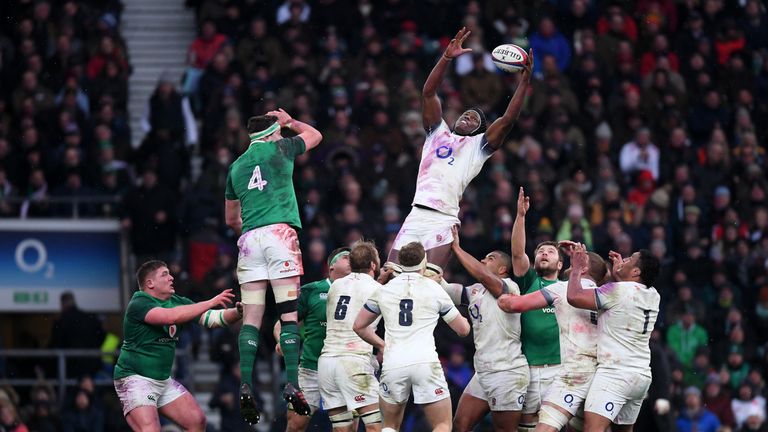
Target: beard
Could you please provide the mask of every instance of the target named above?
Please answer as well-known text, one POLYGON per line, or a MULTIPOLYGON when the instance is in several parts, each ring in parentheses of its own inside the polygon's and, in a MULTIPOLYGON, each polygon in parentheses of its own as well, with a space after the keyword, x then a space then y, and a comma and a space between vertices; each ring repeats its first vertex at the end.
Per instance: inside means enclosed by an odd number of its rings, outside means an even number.
POLYGON ((546 266, 539 264, 534 264, 534 269, 540 277, 550 277, 558 274, 559 270, 557 269, 556 262, 554 266, 547 262, 546 266))

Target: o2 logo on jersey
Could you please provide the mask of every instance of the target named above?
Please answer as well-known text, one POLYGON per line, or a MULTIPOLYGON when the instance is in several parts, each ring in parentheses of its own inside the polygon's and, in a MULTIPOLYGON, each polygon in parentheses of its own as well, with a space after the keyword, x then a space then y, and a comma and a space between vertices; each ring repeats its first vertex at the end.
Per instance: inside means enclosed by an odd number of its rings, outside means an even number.
POLYGON ((453 165, 455 159, 452 155, 453 151, 452 147, 447 146, 443 145, 443 146, 438 147, 435 151, 436 156, 441 159, 450 159, 448 162, 449 165, 453 165))
POLYGON ((607 402, 604 407, 606 411, 612 413, 614 409, 615 406, 613 402, 607 402))
POLYGON ((573 405, 574 397, 572 394, 566 394, 564 397, 564 402, 570 407, 574 406, 573 405))
POLYGON ((479 309, 479 305, 475 304, 474 304, 468 308, 468 311, 470 315, 473 319, 474 320, 478 322, 482 322, 483 320, 482 314, 480 313, 479 309))

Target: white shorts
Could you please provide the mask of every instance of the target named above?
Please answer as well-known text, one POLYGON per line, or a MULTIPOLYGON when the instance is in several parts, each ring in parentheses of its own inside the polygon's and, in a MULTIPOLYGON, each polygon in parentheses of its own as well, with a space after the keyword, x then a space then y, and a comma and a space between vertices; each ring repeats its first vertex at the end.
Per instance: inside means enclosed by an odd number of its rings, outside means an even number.
POLYGON ((576 373, 564 371, 564 374, 558 374, 547 390, 544 399, 545 402, 555 405, 567 411, 573 416, 581 415, 583 418, 583 406, 595 373, 576 373), (569 374, 566 377, 565 373, 569 374))
POLYGON ((299 385, 310 408, 312 413, 318 410, 321 398, 318 381, 318 372, 310 369, 299 367, 298 372, 298 377, 299 385))
POLYGON ((418 242, 422 244, 425 250, 428 250, 452 243, 453 240, 451 232, 452 225, 460 224, 459 218, 436 211, 423 209, 418 207, 412 207, 412 210, 406 218, 398 234, 393 243, 392 249, 399 251, 402 247, 411 242, 418 242))
POLYGON ((522 414, 537 414, 540 409, 541 403, 549 387, 559 373, 560 369, 560 365, 549 365, 545 366, 529 366, 530 379, 525 398, 522 414))
POLYGON ((429 404, 450 397, 448 387, 441 364, 438 362, 433 363, 422 363, 406 367, 387 369, 385 363, 382 371, 379 395, 387 403, 400 405, 406 403, 412 390, 415 404, 429 404))
POLYGON ((152 406, 160 408, 172 402, 180 397, 187 392, 186 388, 172 378, 161 380, 157 380, 138 375, 131 375, 126 377, 114 380, 114 386, 122 406, 124 416, 134 409, 141 406, 152 406))
POLYGON ((379 396, 377 390, 379 383, 375 376, 375 372, 370 359, 354 355, 330 357, 321 355, 318 361, 318 373, 320 393, 326 410, 347 406, 347 410, 353 410, 373 404, 378 402, 379 396))
POLYGON ((491 411, 521 411, 524 405, 526 393, 529 381, 529 374, 514 370, 507 370, 503 371, 483 372, 476 372, 465 389, 464 392, 476 398, 487 401, 491 411))
POLYGON ((257 281, 268 280, 273 280, 303 275, 303 268, 299 243, 296 231, 286 224, 275 224, 253 229, 241 235, 238 241, 239 252, 237 270, 238 280, 240 284, 257 281))
POLYGON ((639 414, 642 403, 646 396, 651 383, 651 378, 637 373, 603 369, 598 368, 591 385, 585 404, 585 411, 595 413, 609 419, 615 424, 624 425, 634 424, 639 414))

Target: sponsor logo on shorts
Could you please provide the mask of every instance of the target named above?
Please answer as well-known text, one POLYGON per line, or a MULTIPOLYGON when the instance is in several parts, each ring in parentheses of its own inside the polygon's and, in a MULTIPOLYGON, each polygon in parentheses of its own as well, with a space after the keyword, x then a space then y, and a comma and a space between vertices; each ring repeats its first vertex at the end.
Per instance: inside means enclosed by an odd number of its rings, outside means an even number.
POLYGON ((438 396, 443 394, 444 392, 445 391, 441 388, 437 388, 437 390, 436 388, 434 392, 436 396, 437 394, 438 396))
POLYGON ((520 405, 524 405, 525 401, 525 396, 524 394, 520 394, 518 398, 518 402, 520 405))
POLYGON ((438 242, 442 242, 443 238, 443 236, 439 234, 437 234, 436 237, 436 241, 438 242))
POLYGON ((319 293, 319 298, 322 300, 327 300, 328 294, 329 293, 319 293))
POLYGON ((147 399, 153 402, 157 402, 156 397, 153 395, 149 395, 148 394, 147 399))
POLYGON ((615 406, 613 402, 607 402, 605 405, 605 410, 612 413, 614 409, 615 406))
POLYGON ((574 406, 573 405, 574 397, 572 394, 566 394, 564 397, 564 402, 570 407, 574 406))
POLYGON ((497 401, 495 397, 492 397, 491 400, 491 406, 495 406, 497 401))
POLYGON ((359 394, 355 396, 354 399, 357 402, 364 402, 366 399, 364 395, 360 394, 359 394))
POLYGON ((382 382, 380 385, 380 386, 382 390, 383 391, 388 393, 389 392, 388 387, 386 383, 382 382))
POLYGON ((283 261, 282 267, 284 267, 278 272, 281 273, 287 273, 294 272, 296 269, 292 262, 288 261, 283 261))

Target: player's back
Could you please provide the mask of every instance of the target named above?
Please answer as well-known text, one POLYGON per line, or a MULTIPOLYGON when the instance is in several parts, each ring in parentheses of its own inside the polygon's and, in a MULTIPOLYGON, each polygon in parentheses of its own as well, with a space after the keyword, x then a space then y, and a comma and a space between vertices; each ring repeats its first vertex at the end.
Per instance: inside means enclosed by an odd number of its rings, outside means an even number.
POLYGON ((649 341, 658 315, 660 298, 656 289, 636 282, 615 282, 598 287, 598 308, 600 312, 598 316, 598 358, 599 368, 621 369, 623 371, 631 371, 650 376, 650 354, 649 341))
MULTIPOLYGON (((598 314, 594 311, 577 308, 569 304, 567 300, 567 281, 561 281, 543 288, 554 296, 553 301, 560 334, 561 364, 565 372, 594 372, 597 365, 598 314)), ((593 280, 581 279, 582 289, 596 289, 597 287, 593 280)))
POLYGON ((454 308, 451 299, 439 284, 417 273, 402 273, 381 288, 376 298, 385 326, 384 366, 388 368, 395 368, 439 361, 436 351, 433 332, 439 318, 454 308))
MULTIPOLYGON (((352 273, 333 282, 328 292, 326 307, 327 328, 325 341, 322 352, 323 356, 356 355, 368 355, 372 353, 373 347, 358 336, 353 329, 354 322, 359 312, 366 302, 382 286, 368 274, 360 273, 352 273)), ((377 319, 373 325, 378 324, 377 319)))
POLYGON ((441 120, 440 124, 433 129, 427 136, 423 147, 417 182, 417 187, 413 203, 431 208, 449 215, 457 216, 459 209, 459 201, 466 187, 480 171, 484 163, 492 153, 483 133, 473 136, 463 136, 452 133, 445 121, 441 120))
POLYGON ((276 141, 254 143, 229 167, 225 195, 227 200, 239 200, 241 205, 244 233, 254 228, 279 223, 285 223, 296 228, 301 227, 297 203, 293 185, 294 158, 305 151, 305 143, 300 136, 289 138, 283 138, 276 141))

